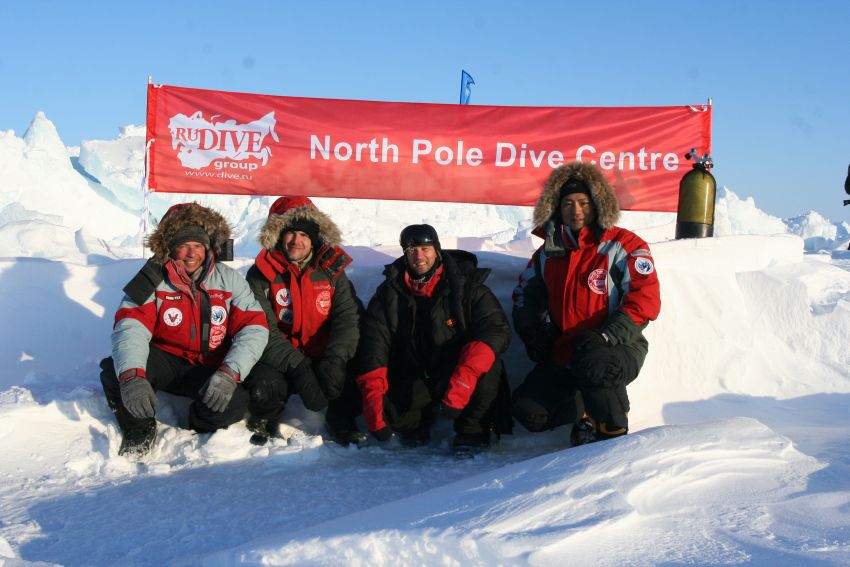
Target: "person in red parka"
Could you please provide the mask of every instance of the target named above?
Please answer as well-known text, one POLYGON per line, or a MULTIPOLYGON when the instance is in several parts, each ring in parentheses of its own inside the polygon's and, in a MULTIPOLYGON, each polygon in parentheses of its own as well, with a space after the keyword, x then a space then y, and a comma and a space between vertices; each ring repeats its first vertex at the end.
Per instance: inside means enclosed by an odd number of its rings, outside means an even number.
POLYGON ((546 181, 534 211, 535 233, 545 239, 543 245, 534 253, 513 294, 513 323, 530 357, 537 365, 513 394, 513 416, 530 431, 541 431, 576 421, 570 435, 573 445, 624 435, 628 430, 629 401, 625 387, 636 378, 648 351, 648 344, 642 333, 648 322, 656 318, 660 309, 659 281, 649 246, 634 233, 614 225, 619 217, 619 206, 613 189, 597 166, 588 163, 573 162, 555 169, 546 181))
MULTIPOLYGON (((348 378, 347 365, 355 352, 359 337, 359 312, 363 309, 344 270, 352 261, 340 246, 341 232, 329 216, 321 211, 306 196, 285 196, 274 201, 258 238, 262 248, 245 277, 265 312, 271 329, 268 344, 261 359, 245 381, 250 397, 248 427, 256 432, 251 442, 262 443, 275 433, 278 419, 290 394, 298 394, 307 410, 319 411, 341 395, 347 384, 356 400, 356 386, 348 378)), ((345 443, 364 438, 365 434, 358 432, 353 418, 334 420, 334 416, 349 412, 336 411, 333 402, 328 412, 328 427, 333 436, 342 435, 345 443)))

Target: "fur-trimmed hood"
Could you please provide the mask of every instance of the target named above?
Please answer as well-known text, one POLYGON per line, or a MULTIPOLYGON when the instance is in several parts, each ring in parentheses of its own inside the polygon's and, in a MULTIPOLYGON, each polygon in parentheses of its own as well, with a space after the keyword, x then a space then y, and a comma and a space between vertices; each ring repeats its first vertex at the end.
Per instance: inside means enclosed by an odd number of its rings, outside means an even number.
POLYGON ((596 210, 597 217, 595 222, 602 230, 612 228, 620 217, 619 205, 614 190, 598 167, 590 163, 574 161, 563 165, 552 171, 544 185, 533 213, 533 220, 536 227, 544 228, 549 221, 555 221, 555 224, 561 224, 560 215, 560 189, 567 180, 574 178, 585 182, 590 189, 590 196, 596 210))
POLYGON ((153 232, 146 238, 146 244, 153 253, 153 260, 159 264, 165 264, 168 259, 170 252, 168 244, 181 228, 187 225, 196 225, 201 227, 208 235, 210 239, 210 246, 215 253, 224 242, 231 237, 231 229, 225 218, 220 213, 194 202, 174 205, 168 209, 153 232))
MULTIPOLYGON (((281 197, 274 202, 270 209, 269 215, 258 236, 258 242, 264 249, 271 250, 276 248, 280 240, 281 232, 296 221, 310 221, 316 224, 318 228, 319 240, 330 247, 340 246, 342 238, 341 231, 331 218, 316 207, 309 198, 301 196, 281 197)), ((316 251, 321 247, 321 243, 313 243, 313 247, 316 251)))

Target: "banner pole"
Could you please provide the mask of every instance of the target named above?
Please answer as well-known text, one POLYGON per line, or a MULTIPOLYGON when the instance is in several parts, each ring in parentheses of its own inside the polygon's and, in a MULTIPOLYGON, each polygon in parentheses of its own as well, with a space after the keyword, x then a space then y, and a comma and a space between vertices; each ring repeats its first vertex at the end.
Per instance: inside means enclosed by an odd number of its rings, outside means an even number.
POLYGON ((148 186, 149 157, 151 144, 155 140, 151 140, 146 143, 145 152, 145 174, 142 181, 143 203, 141 225, 143 235, 142 242, 142 258, 146 257, 145 241, 148 234, 149 200, 149 196, 150 190, 148 186))

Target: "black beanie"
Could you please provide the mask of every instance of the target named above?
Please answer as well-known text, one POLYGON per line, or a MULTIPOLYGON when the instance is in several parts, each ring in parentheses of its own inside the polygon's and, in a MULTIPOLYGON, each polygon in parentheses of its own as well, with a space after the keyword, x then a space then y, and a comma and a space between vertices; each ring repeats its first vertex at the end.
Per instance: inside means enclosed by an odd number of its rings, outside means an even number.
POLYGON ((192 224, 188 224, 181 227, 169 241, 168 246, 169 251, 173 251, 177 247, 187 242, 198 242, 204 245, 208 250, 211 247, 210 238, 206 231, 200 226, 192 224))
POLYGON ((408 225, 403 229, 400 235, 400 245, 404 251, 411 246, 424 245, 433 245, 438 252, 442 250, 436 230, 429 224, 408 225))
POLYGON ((284 233, 291 231, 300 231, 308 235, 311 241, 311 244, 314 249, 318 249, 320 246, 319 227, 317 223, 307 218, 295 218, 281 230, 281 242, 284 233))
POLYGON ((585 181, 572 177, 571 177, 562 185, 559 191, 559 195, 558 204, 567 195, 575 193, 582 193, 592 196, 590 188, 585 181))

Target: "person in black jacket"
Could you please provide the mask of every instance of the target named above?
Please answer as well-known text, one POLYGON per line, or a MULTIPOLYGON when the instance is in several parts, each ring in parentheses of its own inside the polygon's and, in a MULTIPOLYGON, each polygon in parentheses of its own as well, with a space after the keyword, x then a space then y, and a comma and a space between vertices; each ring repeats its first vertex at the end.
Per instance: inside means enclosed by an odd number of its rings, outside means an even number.
POLYGON ((513 419, 498 412, 497 400, 509 400, 509 391, 503 365, 498 356, 507 349, 511 335, 509 323, 499 302, 484 282, 491 270, 478 268, 476 256, 462 250, 442 250, 436 231, 429 224, 407 226, 401 233, 400 242, 405 254, 384 269, 385 280, 370 301, 362 322, 360 345, 356 359, 357 381, 362 397, 364 418, 368 429, 377 440, 386 441, 397 431, 404 445, 415 446, 427 443, 435 413, 454 421, 453 449, 458 453, 476 451, 489 446, 491 433, 509 433, 513 419))

